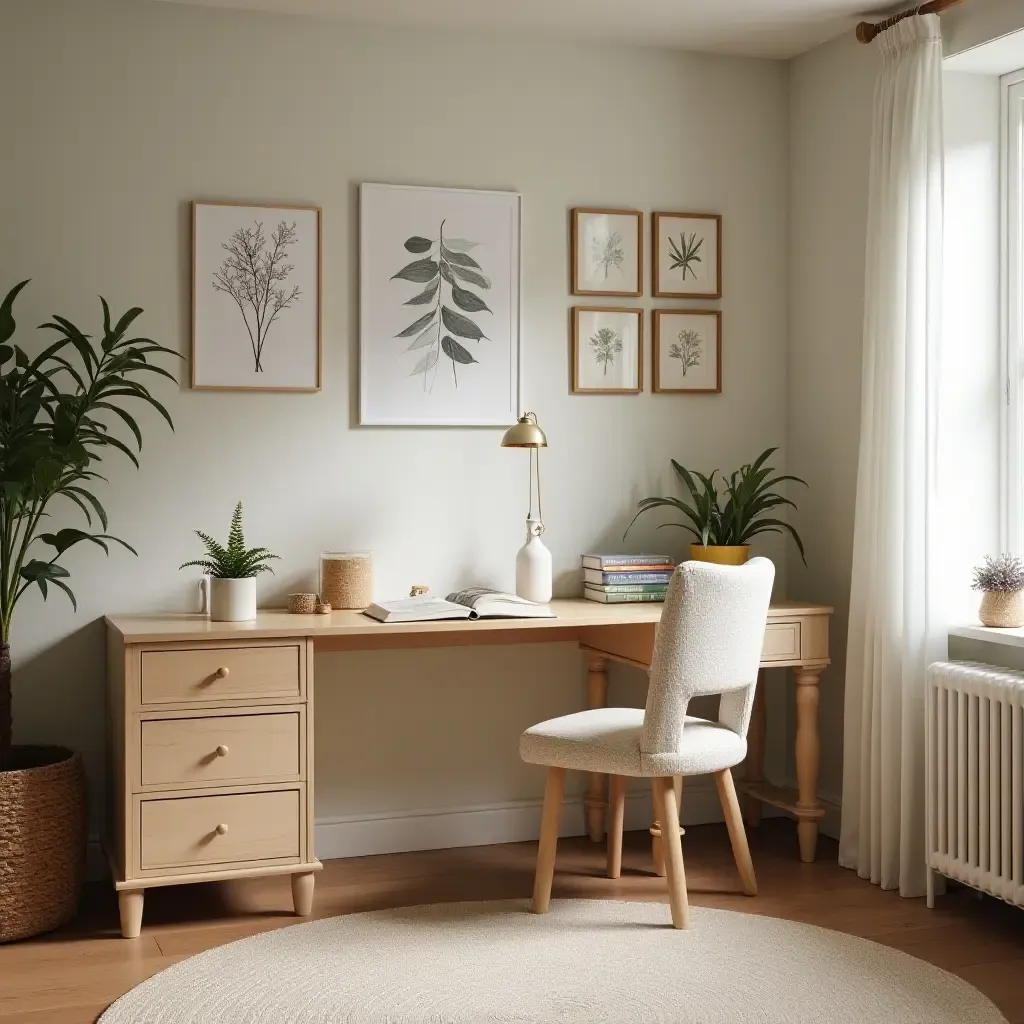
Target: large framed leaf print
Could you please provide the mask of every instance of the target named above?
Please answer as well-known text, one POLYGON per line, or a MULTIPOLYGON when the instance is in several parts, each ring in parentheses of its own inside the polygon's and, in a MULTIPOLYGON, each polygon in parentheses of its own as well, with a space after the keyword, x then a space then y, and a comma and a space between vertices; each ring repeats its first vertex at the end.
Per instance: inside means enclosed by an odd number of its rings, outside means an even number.
POLYGON ((363 183, 360 190, 360 424, 369 425, 507 426, 518 418, 520 291, 520 196, 515 193, 363 183))

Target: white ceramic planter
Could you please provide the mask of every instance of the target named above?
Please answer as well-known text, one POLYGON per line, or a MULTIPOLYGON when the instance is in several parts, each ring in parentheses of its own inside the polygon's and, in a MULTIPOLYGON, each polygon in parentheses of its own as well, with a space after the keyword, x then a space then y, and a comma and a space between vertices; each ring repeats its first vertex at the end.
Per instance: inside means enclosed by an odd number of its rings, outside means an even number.
POLYGON ((239 579, 213 578, 210 581, 210 618, 214 621, 245 621, 255 619, 257 615, 256 594, 256 577, 239 579))
POLYGON ((540 536, 544 529, 539 519, 527 518, 527 541, 517 554, 516 563, 516 595, 532 602, 546 603, 552 599, 552 557, 550 552, 542 542, 540 536))

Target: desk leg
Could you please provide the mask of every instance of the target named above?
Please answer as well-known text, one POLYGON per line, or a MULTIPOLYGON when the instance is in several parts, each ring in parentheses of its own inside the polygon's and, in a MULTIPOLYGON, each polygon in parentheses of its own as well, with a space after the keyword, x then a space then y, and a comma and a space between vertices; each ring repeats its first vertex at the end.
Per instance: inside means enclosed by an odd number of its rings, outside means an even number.
MULTIPOLYGON (((587 832, 592 842, 601 842, 604 838, 607 803, 607 795, 606 791, 607 777, 599 773, 590 773, 584 800, 587 832)), ((607 707, 608 691, 608 663, 606 658, 595 654, 588 654, 587 694, 587 710, 607 707)))
MULTIPOLYGON (((748 748, 745 764, 745 782, 758 783, 764 780, 765 745, 766 731, 766 698, 765 689, 766 679, 764 669, 759 671, 747 741, 748 748)), ((756 827, 760 824, 762 811, 761 800, 748 796, 745 801, 746 819, 749 826, 756 827)))
POLYGON ((795 748, 798 793, 796 809, 800 859, 807 863, 815 860, 818 826, 821 810, 817 798, 817 786, 820 756, 820 744, 818 726, 819 681, 820 669, 796 668, 795 672, 797 716, 797 726, 795 748))

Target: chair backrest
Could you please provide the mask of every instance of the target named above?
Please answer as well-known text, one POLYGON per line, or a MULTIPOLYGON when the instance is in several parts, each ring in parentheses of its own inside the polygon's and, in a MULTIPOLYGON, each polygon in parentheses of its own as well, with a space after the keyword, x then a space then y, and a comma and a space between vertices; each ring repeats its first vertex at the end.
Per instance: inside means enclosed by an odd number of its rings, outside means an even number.
POLYGON ((740 566, 725 566, 697 561, 684 562, 677 568, 669 586, 655 644, 641 745, 644 754, 672 753, 677 750, 690 699, 707 694, 723 694, 719 715, 721 722, 745 738, 749 724, 775 570, 772 561, 759 556, 740 566))

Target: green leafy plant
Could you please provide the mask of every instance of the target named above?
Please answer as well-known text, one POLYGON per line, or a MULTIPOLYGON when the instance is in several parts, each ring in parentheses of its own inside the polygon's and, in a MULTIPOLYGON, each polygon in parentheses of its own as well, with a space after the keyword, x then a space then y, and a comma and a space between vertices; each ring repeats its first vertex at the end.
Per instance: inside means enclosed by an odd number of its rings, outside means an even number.
POLYGON ((687 521, 666 523, 661 526, 676 526, 689 530, 703 546, 722 546, 745 545, 756 535, 769 532, 789 534, 794 539, 805 565, 806 561, 803 544, 797 532, 790 524, 771 515, 771 510, 787 505, 796 508, 795 503, 774 490, 781 482, 792 481, 807 485, 803 479, 790 475, 774 475, 775 469, 765 463, 778 448, 766 449, 752 464, 745 465, 721 480, 722 489, 720 493, 716 469, 708 476, 688 470, 673 459, 671 464, 689 492, 690 503, 674 497, 647 497, 638 502, 638 511, 626 529, 627 534, 639 517, 654 508, 667 507, 681 512, 687 521))
POLYGON ((1015 593, 1024 590, 1024 559, 1008 554, 1002 554, 997 557, 985 556, 982 565, 974 567, 972 589, 989 593, 994 592, 1004 592, 1015 593))
POLYGON ((589 340, 589 345, 594 354, 595 361, 603 365, 603 371, 606 376, 609 364, 614 363, 616 355, 623 350, 623 342, 621 336, 613 329, 605 327, 598 330, 589 340))
POLYGON ((267 562, 280 557, 261 547, 246 549, 243 530, 243 505, 238 501, 233 514, 227 545, 223 546, 206 533, 196 530, 196 535, 203 541, 208 557, 183 563, 180 568, 199 567, 214 578, 233 579, 251 578, 263 572, 274 572, 267 562))
POLYGON ((682 269, 682 278, 685 282, 688 273, 696 279, 696 269, 692 264, 703 262, 699 252, 703 243, 703 238, 697 239, 696 232, 692 232, 688 239, 685 233, 681 233, 678 245, 672 237, 668 239, 671 261, 670 270, 682 269))
POLYGON ((683 329, 678 334, 678 342, 672 343, 669 348, 669 358, 679 360, 682 375, 686 377, 688 369, 700 365, 701 341, 699 333, 692 329, 683 329))
POLYGON ((622 273, 622 265, 625 260, 625 250, 623 246, 621 233, 617 232, 612 232, 606 235, 593 239, 591 243, 591 255, 595 268, 603 269, 604 279, 608 278, 610 270, 614 269, 622 273))
POLYGON ((135 306, 114 323, 107 303, 102 297, 103 333, 97 344, 66 318, 55 315, 40 328, 58 336, 33 357, 11 340, 15 332, 14 301, 29 281, 23 281, 10 290, 0 305, 0 772, 10 763, 12 722, 11 707, 10 640, 13 615, 18 602, 30 588, 37 587, 45 600, 51 586, 65 593, 76 609, 76 598, 68 583, 70 572, 58 561, 71 547, 86 541, 108 553, 111 541, 135 553, 129 543, 105 533, 91 532, 95 519, 106 532, 108 525, 107 513, 95 492, 95 483, 104 479, 96 470, 97 463, 110 451, 121 452, 138 467, 137 451, 142 451, 142 428, 125 406, 137 401, 154 408, 173 429, 170 414, 139 379, 148 372, 176 381, 174 375, 150 359, 165 355, 180 359, 179 354, 145 337, 129 336, 129 329, 143 311, 135 306), (52 532, 44 529, 44 520, 57 513, 57 498, 64 498, 82 512, 89 530, 65 527, 52 532), (115 435, 114 426, 126 427, 130 435, 128 443, 115 435))
POLYGON ((484 290, 491 288, 491 281, 483 274, 482 266, 467 252, 479 243, 470 240, 443 236, 445 220, 441 221, 437 240, 413 235, 403 244, 406 250, 421 257, 403 267, 392 278, 426 286, 403 304, 434 306, 395 336, 400 339, 413 338, 406 351, 427 350, 418 358, 410 376, 423 375, 423 390, 432 390, 440 358, 443 354, 450 360, 454 384, 458 388, 458 366, 478 363, 476 357, 459 339, 467 339, 477 343, 487 337, 474 319, 465 315, 491 311, 484 300, 468 286, 484 290), (451 303, 465 313, 461 313, 444 302, 443 283, 447 285, 451 303))

